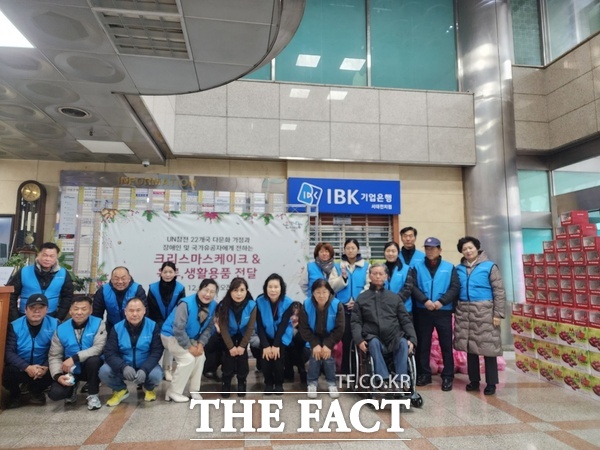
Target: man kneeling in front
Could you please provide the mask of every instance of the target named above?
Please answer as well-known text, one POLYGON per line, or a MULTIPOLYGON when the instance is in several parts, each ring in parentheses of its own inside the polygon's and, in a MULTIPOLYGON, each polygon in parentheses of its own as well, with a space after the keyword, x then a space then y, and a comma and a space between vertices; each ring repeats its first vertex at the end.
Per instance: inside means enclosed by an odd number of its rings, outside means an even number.
POLYGON ((101 408, 101 403, 98 397, 100 382, 98 372, 103 362, 101 358, 107 340, 107 336, 104 322, 100 319, 91 315, 92 311, 92 298, 87 296, 74 298, 69 311, 71 318, 59 325, 52 339, 49 355, 49 369, 54 381, 48 395, 50 399, 56 401, 64 399, 66 405, 76 403, 78 385, 80 380, 88 381, 88 390, 87 403, 89 411, 101 408))
POLYGON ((138 384, 143 384, 145 392, 145 401, 150 402, 156 400, 155 386, 161 382, 163 375, 162 369, 158 364, 163 352, 163 346, 160 339, 160 331, 155 322, 145 316, 146 309, 142 300, 134 297, 127 304, 125 311, 125 320, 118 322, 110 332, 105 349, 105 363, 100 369, 100 380, 113 390, 113 395, 107 402, 107 406, 116 406, 130 395, 125 382, 129 381, 138 384))

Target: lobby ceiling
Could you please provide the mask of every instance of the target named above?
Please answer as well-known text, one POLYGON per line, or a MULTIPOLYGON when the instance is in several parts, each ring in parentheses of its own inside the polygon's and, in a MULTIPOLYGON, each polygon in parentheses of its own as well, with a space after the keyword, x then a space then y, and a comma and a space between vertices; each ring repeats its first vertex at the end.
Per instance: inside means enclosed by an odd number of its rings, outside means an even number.
POLYGON ((140 95, 170 95, 205 91, 237 79, 265 64, 278 54, 292 38, 302 17, 306 0, 0 0, 0 9, 32 44, 34 48, 0 47, 0 159, 17 159, 74 162, 100 162, 162 164, 173 155, 141 100, 140 95))

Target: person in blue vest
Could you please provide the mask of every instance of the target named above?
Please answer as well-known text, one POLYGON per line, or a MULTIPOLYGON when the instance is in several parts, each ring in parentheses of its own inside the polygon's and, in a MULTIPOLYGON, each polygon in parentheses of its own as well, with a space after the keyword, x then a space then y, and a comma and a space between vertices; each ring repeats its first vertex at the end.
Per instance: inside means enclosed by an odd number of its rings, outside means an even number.
POLYGON ((146 307, 146 294, 142 286, 135 282, 132 278, 128 269, 122 265, 113 269, 109 283, 105 284, 95 292, 93 300, 93 310, 92 315, 103 319, 106 311, 106 328, 109 333, 115 324, 125 319, 124 311, 128 302, 133 298, 138 298, 146 307))
POLYGON ((200 392, 202 374, 206 359, 205 348, 214 330, 214 320, 217 303, 215 299, 218 292, 218 284, 212 279, 203 279, 197 292, 182 299, 163 324, 161 332, 161 338, 163 345, 174 357, 177 363, 177 368, 173 376, 172 382, 165 395, 165 400, 183 403, 189 401, 189 397, 182 394, 189 380, 189 393, 194 400, 202 400, 200 392))
POLYGON ((9 325, 7 333, 5 355, 5 365, 3 375, 3 385, 9 392, 6 408, 14 408, 21 405, 21 384, 27 385, 30 395, 29 404, 42 405, 46 403, 44 391, 53 382, 48 369, 48 353, 50 348, 52 337, 58 325, 58 320, 48 315, 48 298, 44 295, 39 293, 31 295, 26 301, 25 315, 13 321, 9 325))
POLYGON ((160 330, 154 321, 146 317, 146 308, 144 302, 137 298, 131 298, 125 308, 125 319, 115 324, 108 337, 104 352, 105 364, 101 366, 99 373, 100 381, 112 389, 113 394, 106 404, 110 407, 117 406, 130 395, 126 385, 127 381, 143 386, 145 391, 144 400, 148 402, 156 400, 155 387, 160 384, 163 374, 159 361, 163 352, 163 347, 160 337, 160 330))
POLYGON ((345 323, 345 313, 343 305, 335 296, 335 292, 327 280, 318 278, 311 287, 312 296, 304 301, 303 307, 299 310, 298 325, 299 332, 306 343, 307 349, 310 353, 307 377, 307 397, 316 399, 318 392, 318 380, 322 369, 324 371, 329 393, 332 398, 338 398, 339 394, 336 384, 336 365, 332 354, 333 348, 343 338, 345 323))
POLYGON ((375 263, 369 267, 369 289, 359 295, 353 308, 351 325, 353 339, 359 349, 364 353, 368 351, 373 360, 373 372, 380 377, 381 385, 373 383, 372 388, 382 391, 406 391, 410 388, 402 378, 408 374, 408 356, 413 350, 417 344, 417 337, 410 316, 406 310, 402 297, 384 287, 388 277, 386 265, 379 263, 375 263), (390 373, 385 360, 385 354, 392 354, 396 378, 390 378, 390 373))
POLYGON ((425 253, 417 249, 415 244, 417 236, 417 229, 411 226, 400 229, 400 237, 403 245, 400 251, 399 256, 402 262, 402 263, 414 268, 415 264, 425 259, 425 253))
POLYGON ((80 379, 88 382, 88 394, 86 399, 88 410, 96 410, 101 408, 101 403, 98 396, 100 381, 98 373, 103 363, 102 357, 107 337, 104 321, 91 315, 92 309, 92 297, 85 296, 74 298, 69 311, 71 318, 59 325, 52 339, 49 355, 49 367, 53 382, 48 397, 52 400, 56 401, 64 399, 66 404, 75 404, 77 397, 77 390, 80 379))
POLYGON ((350 348, 352 337, 350 321, 353 306, 356 299, 360 293, 368 289, 368 273, 369 263, 363 259, 360 253, 360 247, 357 239, 349 238, 344 242, 344 252, 340 266, 340 276, 336 278, 331 278, 330 283, 336 294, 336 298, 343 304, 345 311, 345 329, 342 341, 343 349, 341 367, 341 374, 350 374, 350 348), (337 289, 340 284, 343 289, 337 289))
MULTIPOLYGON (((181 299, 186 297, 185 287, 181 283, 177 281, 177 269, 175 264, 170 261, 165 261, 160 268, 160 280, 154 283, 150 284, 147 297, 148 310, 147 315, 150 319, 154 320, 160 328, 181 299)), ((162 359, 162 366, 164 373, 165 381, 172 381, 172 368, 173 356, 166 347, 162 359)))
MULTIPOLYGON (((313 252, 314 260, 307 264, 307 284, 302 286, 303 290, 307 296, 309 296, 311 287, 315 281, 322 278, 329 281, 330 277, 336 279, 339 275, 339 266, 334 262, 335 252, 333 246, 327 242, 320 242, 315 247, 313 252)), ((342 289, 344 286, 340 284, 337 289, 342 289)))
POLYGON ((283 392, 285 352, 292 341, 294 330, 291 318, 294 312, 293 300, 286 295, 286 284, 280 274, 272 273, 265 281, 263 287, 263 293, 256 298, 257 309, 256 326, 262 352, 262 362, 261 367, 264 378, 264 391, 265 395, 275 394, 280 396, 283 392))
POLYGON ((466 391, 478 391, 480 383, 479 354, 484 356, 486 386, 484 390, 484 395, 495 395, 498 380, 498 371, 497 356, 503 355, 500 326, 505 314, 506 297, 502 279, 499 269, 496 264, 489 260, 485 253, 481 249, 481 244, 479 240, 470 236, 465 236, 458 241, 457 248, 463 257, 457 269, 461 285, 459 299, 456 307, 454 345, 457 350, 467 352, 467 366, 469 382, 466 387, 466 391))
POLYGON ((408 313, 412 315, 412 301, 411 294, 415 279, 415 274, 414 269, 403 263, 399 257, 400 251, 399 245, 396 242, 392 241, 385 244, 384 249, 385 266, 387 270, 387 279, 384 285, 385 288, 399 295, 402 299, 408 313))
POLYGON ((33 264, 24 267, 15 273, 6 286, 13 286, 14 290, 10 296, 9 305, 9 323, 25 314, 25 302, 32 294, 43 293, 48 300, 48 314, 60 321, 64 320, 69 310, 73 297, 74 289, 71 277, 65 268, 59 266, 58 259, 61 250, 55 243, 47 242, 42 244, 33 264))
POLYGON ((218 330, 222 339, 222 381, 221 396, 225 398, 230 397, 232 381, 234 374, 237 378, 237 388, 238 398, 246 395, 247 386, 246 382, 249 371, 248 354, 247 346, 254 330, 257 312, 256 305, 248 289, 248 283, 244 278, 236 277, 232 281, 223 299, 220 304, 217 316, 218 322, 218 330))
POLYGON ((432 373, 430 363, 432 336, 434 327, 437 333, 444 366, 441 374, 443 392, 452 390, 454 374, 452 315, 460 288, 460 284, 456 270, 452 263, 442 260, 441 254, 442 250, 440 240, 434 237, 428 237, 424 243, 426 259, 415 265, 416 281, 412 294, 416 333, 419 344, 417 351, 417 386, 432 384, 432 373))

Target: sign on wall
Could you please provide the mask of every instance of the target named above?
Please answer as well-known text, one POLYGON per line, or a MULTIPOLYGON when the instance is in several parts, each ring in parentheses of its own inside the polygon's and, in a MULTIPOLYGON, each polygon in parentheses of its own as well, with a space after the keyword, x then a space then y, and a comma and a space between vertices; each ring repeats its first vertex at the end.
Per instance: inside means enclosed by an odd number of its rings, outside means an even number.
POLYGON ((318 213, 363 214, 400 214, 401 209, 400 194, 400 181, 333 179, 301 178, 288 178, 288 203, 318 206, 318 213))
POLYGON ((101 252, 100 259, 109 274, 114 266, 127 266, 133 278, 147 290, 149 284, 159 280, 158 270, 164 261, 173 261, 178 269, 178 279, 185 287, 188 294, 196 290, 203 278, 214 278, 220 286, 219 298, 223 297, 232 279, 238 276, 244 277, 248 282, 254 299, 261 293, 264 280, 273 272, 279 273, 287 283, 287 293, 293 300, 304 301, 300 286, 305 277, 309 238, 309 216, 302 214, 244 214, 209 212, 192 214, 174 212, 138 211, 127 211, 111 210, 115 213, 103 215, 101 252))

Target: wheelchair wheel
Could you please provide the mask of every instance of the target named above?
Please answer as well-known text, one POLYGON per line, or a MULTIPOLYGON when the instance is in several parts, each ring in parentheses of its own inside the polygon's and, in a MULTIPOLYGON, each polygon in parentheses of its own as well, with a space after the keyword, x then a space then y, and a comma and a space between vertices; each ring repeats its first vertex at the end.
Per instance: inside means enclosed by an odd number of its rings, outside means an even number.
POLYGON ((411 405, 416 408, 422 408, 424 402, 422 396, 418 393, 415 392, 411 398, 411 405))

